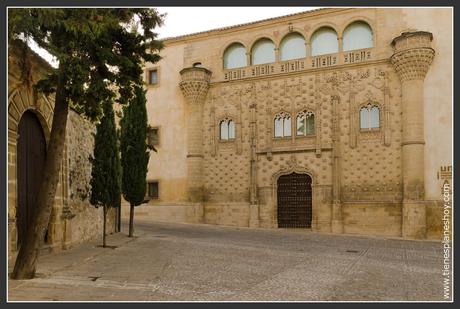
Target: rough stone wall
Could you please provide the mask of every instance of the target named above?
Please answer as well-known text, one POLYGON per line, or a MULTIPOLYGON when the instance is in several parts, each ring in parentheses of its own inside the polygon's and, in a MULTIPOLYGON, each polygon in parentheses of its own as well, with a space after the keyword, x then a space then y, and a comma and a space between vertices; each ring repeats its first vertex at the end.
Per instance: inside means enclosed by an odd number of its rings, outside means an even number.
MULTIPOLYGON (((8 247, 9 259, 14 258, 14 255, 17 250, 17 224, 16 220, 18 203, 17 195, 18 191, 23 189, 18 186, 17 179, 17 152, 18 126, 24 112, 28 111, 32 111, 38 118, 42 127, 43 133, 47 142, 49 141, 50 131, 52 121, 54 105, 54 96, 47 97, 42 94, 34 94, 32 86, 48 73, 50 66, 47 62, 31 50, 27 48, 25 61, 22 60, 24 43, 17 41, 15 42, 10 42, 8 50, 8 174, 8 247), (23 69, 24 62, 28 70, 23 69)), ((46 245, 51 248, 60 248, 62 237, 62 228, 60 215, 65 197, 65 189, 63 173, 64 168, 60 171, 59 180, 56 190, 55 202, 51 213, 50 222, 48 229, 48 241, 46 245)))
MULTIPOLYGON (((43 249, 50 250, 59 250, 102 235, 102 212, 89 205, 88 197, 89 191, 90 164, 87 156, 92 153, 93 139, 92 134, 94 127, 71 110, 69 114, 64 158, 59 177, 59 181, 56 191, 55 201, 51 213, 47 241, 43 245, 43 249)), ((8 186, 8 247, 9 259, 14 258, 17 248, 17 230, 16 225, 17 191, 22 189, 17 187, 17 151, 18 125, 24 112, 30 110, 38 117, 48 144, 53 117, 54 101, 54 96, 47 97, 40 93, 34 93, 32 86, 52 69, 47 62, 29 49, 26 60, 30 66, 30 70, 26 76, 27 83, 22 75, 21 56, 22 44, 16 42, 9 45, 8 56, 8 186)), ((108 217, 108 232, 114 232, 116 212, 112 210, 108 217)))
MULTIPOLYGON (((76 216, 70 219, 72 239, 72 244, 80 243, 95 238, 102 237, 103 221, 103 215, 102 208, 96 208, 89 203, 90 193, 91 165, 89 158, 93 154, 95 126, 73 111, 70 111, 67 126, 66 138, 67 142, 69 184, 68 205, 71 213, 76 216)), ((115 232, 116 213, 116 209, 111 209, 108 214, 107 219, 107 230, 109 234, 115 232)))

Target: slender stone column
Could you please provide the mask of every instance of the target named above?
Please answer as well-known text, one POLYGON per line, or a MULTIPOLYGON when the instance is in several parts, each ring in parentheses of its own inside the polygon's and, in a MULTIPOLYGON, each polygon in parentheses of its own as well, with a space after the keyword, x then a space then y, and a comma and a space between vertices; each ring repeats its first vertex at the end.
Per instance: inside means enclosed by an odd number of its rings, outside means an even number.
POLYGON ((257 105, 253 103, 250 107, 250 143, 251 147, 250 160, 250 198, 249 227, 259 227, 259 211, 257 191, 258 190, 257 181, 257 170, 256 137, 257 123, 256 119, 257 109, 256 111, 257 105))
POLYGON ((188 107, 187 122, 187 131, 188 135, 187 146, 187 188, 188 200, 191 202, 203 202, 203 187, 204 183, 203 174, 203 132, 202 128, 203 124, 203 105, 209 88, 210 78, 212 73, 208 69, 197 67, 191 68, 186 68, 180 71, 182 80, 179 84, 181 90, 187 102, 188 107))
POLYGON ((424 79, 435 54, 434 50, 431 48, 432 34, 423 31, 406 32, 395 38, 392 42, 394 53, 391 60, 400 78, 402 85, 402 165, 403 181, 402 236, 406 238, 416 238, 421 239, 426 238, 426 211, 424 202, 424 173, 425 169, 424 162, 424 122, 423 101, 424 79))
POLYGON ((344 232, 343 226, 342 205, 340 196, 341 176, 341 159, 340 136, 340 124, 339 111, 338 113, 340 97, 337 95, 332 95, 333 120, 332 129, 333 149, 332 153, 333 159, 332 176, 333 186, 332 184, 333 194, 332 212, 331 231, 333 233, 339 233, 339 234, 344 232))

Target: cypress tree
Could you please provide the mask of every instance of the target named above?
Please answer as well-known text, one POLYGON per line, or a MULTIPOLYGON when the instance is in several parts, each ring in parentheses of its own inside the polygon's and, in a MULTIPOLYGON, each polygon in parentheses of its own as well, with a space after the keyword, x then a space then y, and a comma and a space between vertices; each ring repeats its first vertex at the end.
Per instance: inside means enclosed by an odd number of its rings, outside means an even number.
POLYGON ((149 155, 146 139, 148 126, 147 121, 146 102, 145 91, 141 86, 135 88, 135 95, 126 107, 123 108, 123 116, 120 122, 120 143, 122 174, 122 191, 124 199, 130 203, 129 237, 133 237, 133 229, 134 207, 140 205, 144 202, 146 190, 146 178, 149 155))
POLYGON ((106 247, 106 219, 108 209, 112 207, 119 207, 120 191, 120 162, 117 135, 112 102, 108 101, 103 103, 103 115, 100 122, 97 126, 96 131, 93 157, 91 159, 92 164, 91 181, 90 180, 91 190, 90 203, 96 207, 103 206, 103 247, 106 247))

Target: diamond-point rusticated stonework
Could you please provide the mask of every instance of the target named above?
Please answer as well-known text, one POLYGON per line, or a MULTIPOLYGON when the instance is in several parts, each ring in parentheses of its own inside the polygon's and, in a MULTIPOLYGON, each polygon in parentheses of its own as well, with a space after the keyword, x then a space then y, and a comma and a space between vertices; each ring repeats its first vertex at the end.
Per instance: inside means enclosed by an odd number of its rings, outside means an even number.
POLYGON ((393 40, 392 44, 394 51, 391 61, 394 66, 397 73, 402 81, 413 80, 423 80, 433 60, 435 53, 434 49, 431 47, 431 43, 433 36, 430 32, 419 31, 415 32, 404 32, 393 40))
POLYGON ((209 87, 210 80, 212 72, 205 68, 197 67, 192 67, 190 68, 186 68, 180 71, 181 78, 181 82, 179 84, 181 90, 188 103, 192 104, 197 103, 203 103, 206 97, 209 87))
POLYGON ((435 179, 438 163, 450 161, 450 124, 445 120, 451 118, 450 60, 451 56, 451 14, 445 9, 328 8, 314 12, 309 12, 173 38, 166 39, 161 61, 156 66, 164 68, 160 86, 147 91, 150 125, 162 126, 165 137, 159 152, 150 158, 149 178, 160 181, 160 199, 142 207, 151 218, 174 221, 270 228, 278 227, 278 210, 284 206, 277 199, 277 185, 270 180, 282 171, 312 172, 311 205, 312 209, 311 228, 315 231, 418 238, 439 238, 442 232, 437 220, 441 214, 439 189, 435 179), (337 51, 313 53, 315 31, 326 25, 338 34, 330 41, 338 44, 337 51), (358 44, 362 37, 346 36, 348 26, 358 21, 368 23, 373 41, 364 45, 358 44), (262 38, 272 39, 273 54, 270 60, 256 61, 255 44, 262 38), (297 57, 284 41, 290 30, 290 24, 306 51, 297 57), (233 119, 233 139, 224 139, 226 127, 219 124, 223 119, 233 119), (433 69, 427 70, 432 58, 431 39, 438 61, 432 62, 433 69), (239 53, 227 53, 229 46, 239 42, 239 53), (195 66, 203 66, 212 72, 208 88, 206 71, 195 66), (303 116, 307 112, 312 113, 307 122, 303 116), (428 30, 432 34, 405 29, 428 30))

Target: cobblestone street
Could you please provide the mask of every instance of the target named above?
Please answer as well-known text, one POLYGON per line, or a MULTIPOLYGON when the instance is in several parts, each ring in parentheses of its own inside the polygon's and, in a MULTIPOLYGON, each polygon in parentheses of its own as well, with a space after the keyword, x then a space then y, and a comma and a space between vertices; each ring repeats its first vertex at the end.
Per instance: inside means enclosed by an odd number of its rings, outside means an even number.
POLYGON ((321 234, 303 230, 273 230, 149 222, 138 220, 135 226, 135 238, 126 237, 128 223, 124 222, 122 233, 109 235, 107 243, 117 248, 99 248, 99 240, 65 251, 40 256, 37 279, 24 281, 8 280, 9 301, 30 300, 42 300, 185 301, 294 301, 381 300, 406 301, 443 300, 441 244, 436 242, 321 234))

